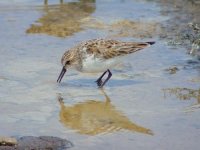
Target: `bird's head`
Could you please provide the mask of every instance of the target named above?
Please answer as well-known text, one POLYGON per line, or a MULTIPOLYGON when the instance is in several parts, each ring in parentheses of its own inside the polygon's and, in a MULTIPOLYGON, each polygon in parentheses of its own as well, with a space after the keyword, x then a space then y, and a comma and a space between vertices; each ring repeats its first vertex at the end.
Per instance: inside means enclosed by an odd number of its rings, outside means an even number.
POLYGON ((68 69, 68 68, 75 67, 78 63, 78 58, 76 53, 73 52, 75 51, 69 51, 71 50, 67 51, 63 54, 61 61, 61 65, 62 63, 63 67, 59 76, 57 80, 57 82, 58 82, 60 83, 65 73, 68 69))

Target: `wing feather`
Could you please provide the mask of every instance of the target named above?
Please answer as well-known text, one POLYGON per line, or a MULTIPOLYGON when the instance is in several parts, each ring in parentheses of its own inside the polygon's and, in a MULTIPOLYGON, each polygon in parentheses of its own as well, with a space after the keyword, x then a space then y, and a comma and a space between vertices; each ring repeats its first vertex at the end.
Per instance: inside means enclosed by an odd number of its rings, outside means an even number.
POLYGON ((150 46, 151 44, 147 42, 138 42, 140 43, 134 42, 122 42, 114 40, 96 39, 95 40, 91 40, 85 43, 84 46, 86 46, 87 53, 96 55, 94 56, 97 57, 102 57, 106 59, 107 59, 119 56, 123 56, 128 54, 133 53, 140 50, 150 46))

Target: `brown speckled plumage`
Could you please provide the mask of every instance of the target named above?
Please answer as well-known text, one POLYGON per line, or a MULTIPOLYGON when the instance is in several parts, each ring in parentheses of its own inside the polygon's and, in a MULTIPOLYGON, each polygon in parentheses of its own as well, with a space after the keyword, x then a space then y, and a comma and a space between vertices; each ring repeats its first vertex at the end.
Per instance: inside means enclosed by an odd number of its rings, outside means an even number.
POLYGON ((65 52, 62 57, 61 62, 64 68, 66 69, 73 66, 75 68, 79 71, 84 72, 94 72, 101 71, 105 69, 108 70, 112 66, 116 65, 115 59, 116 61, 119 57, 124 56, 128 54, 133 53, 154 44, 156 42, 123 42, 115 40, 97 39, 93 39, 88 41, 79 44, 65 52))
POLYGON ((96 39, 93 39, 79 44, 73 48, 68 51, 65 52, 61 60, 61 63, 64 65, 65 60, 70 59, 70 61, 73 57, 77 59, 81 53, 94 54, 95 57, 101 57, 105 59, 108 59, 113 58, 117 56, 121 56, 133 53, 151 45, 151 44, 143 42, 123 42, 115 40, 96 39))

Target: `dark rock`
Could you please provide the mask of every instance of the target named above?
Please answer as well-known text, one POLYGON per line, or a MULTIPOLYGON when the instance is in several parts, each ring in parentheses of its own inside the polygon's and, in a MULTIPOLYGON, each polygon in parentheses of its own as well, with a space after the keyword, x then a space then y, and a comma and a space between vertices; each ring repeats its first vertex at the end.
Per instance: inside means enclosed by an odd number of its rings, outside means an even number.
POLYGON ((69 148, 73 147, 73 144, 69 141, 65 139, 57 138, 59 137, 45 136, 36 137, 30 136, 24 136, 26 137, 22 137, 17 140, 17 145, 13 146, 0 146, 0 150, 65 150, 69 148))
POLYGON ((178 72, 179 70, 176 66, 172 66, 174 67, 171 67, 164 70, 170 73, 168 74, 176 74, 177 70, 178 72))
POLYGON ((37 150, 39 149, 44 150, 42 149, 47 150, 62 150, 72 147, 73 145, 70 141, 56 137, 46 136, 35 137, 31 136, 25 136, 27 137, 22 137, 17 141, 19 141, 18 144, 18 148, 21 149, 37 149, 37 150))

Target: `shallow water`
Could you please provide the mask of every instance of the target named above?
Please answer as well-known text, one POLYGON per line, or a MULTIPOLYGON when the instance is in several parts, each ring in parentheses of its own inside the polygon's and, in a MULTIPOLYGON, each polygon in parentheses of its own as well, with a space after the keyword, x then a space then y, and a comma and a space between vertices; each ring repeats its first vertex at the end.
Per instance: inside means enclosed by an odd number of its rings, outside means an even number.
POLYGON ((0 40, 1 44, 0 67, 0 135, 9 136, 34 136, 49 135, 69 139, 74 145, 73 149, 143 149, 177 149, 198 149, 198 144, 200 137, 200 121, 199 117, 200 109, 200 64, 195 58, 187 54, 187 49, 181 46, 177 47, 167 45, 167 40, 158 38, 165 33, 163 27, 177 10, 171 6, 170 2, 165 4, 161 1, 149 1, 141 0, 124 1, 105 0, 101 1, 89 0, 72 2, 66 0, 62 5, 57 1, 51 1, 45 5, 43 1, 19 0, 7 1, 0 1, 0 40), (68 71, 61 84, 57 84, 56 80, 61 68, 60 59, 65 50, 80 42, 93 38, 112 38, 127 41, 150 41, 155 40, 156 44, 149 48, 134 54, 113 70, 113 76, 102 92, 97 88, 94 82, 99 75, 81 74, 72 70, 68 71), (175 72, 171 73, 169 68, 178 67, 175 72))

